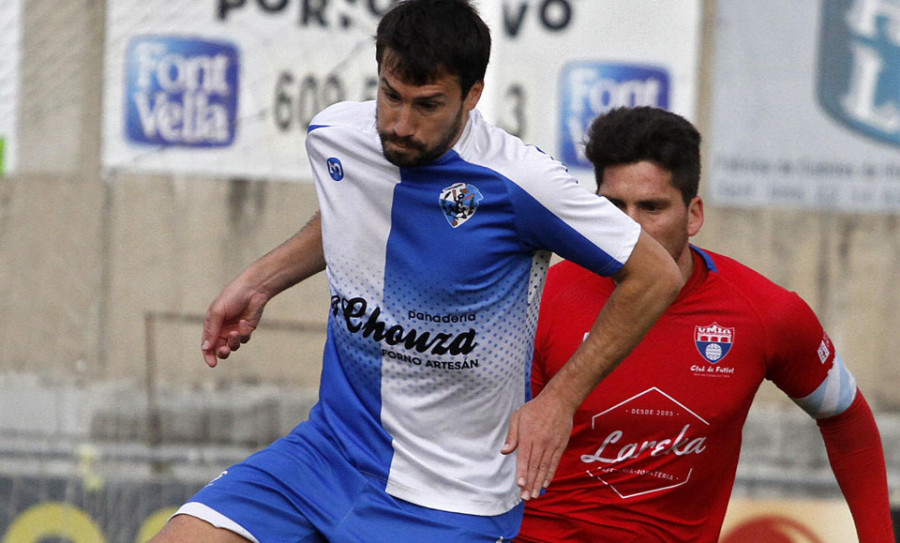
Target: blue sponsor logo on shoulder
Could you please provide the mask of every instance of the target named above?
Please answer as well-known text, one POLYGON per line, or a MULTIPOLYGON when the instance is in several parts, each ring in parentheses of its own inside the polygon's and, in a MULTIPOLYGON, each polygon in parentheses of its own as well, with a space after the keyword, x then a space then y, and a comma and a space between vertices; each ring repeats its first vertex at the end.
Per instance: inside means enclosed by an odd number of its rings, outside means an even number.
POLYGON ((227 147, 234 141, 238 103, 239 59, 237 48, 229 43, 178 36, 141 36, 131 40, 126 53, 125 124, 127 138, 132 142, 168 146, 195 147, 227 147))
POLYGON ((818 57, 817 92, 819 103, 830 116, 845 126, 869 138, 900 146, 900 8, 895 0, 870 0, 866 1, 824 0, 821 22, 818 57))
POLYGON ((583 147, 584 136, 591 121, 598 115, 617 107, 651 106, 669 109, 670 77, 668 71, 661 67, 584 61, 566 64, 561 74, 560 85, 559 159, 571 167, 591 168, 590 163, 584 158, 583 147))

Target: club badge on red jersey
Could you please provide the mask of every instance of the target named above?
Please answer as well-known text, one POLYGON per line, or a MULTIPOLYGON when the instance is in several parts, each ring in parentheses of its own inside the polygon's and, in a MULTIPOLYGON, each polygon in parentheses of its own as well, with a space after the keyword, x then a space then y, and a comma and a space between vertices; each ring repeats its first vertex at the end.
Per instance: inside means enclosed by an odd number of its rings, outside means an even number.
POLYGON ((440 196, 440 205, 449 224, 454 228, 459 226, 473 216, 483 196, 479 189, 473 185, 465 183, 456 183, 443 189, 440 196))
POLYGON ((725 358, 729 353, 734 341, 734 327, 730 328, 721 326, 716 322, 709 325, 695 327, 695 344, 702 357, 712 364, 716 364, 725 358))

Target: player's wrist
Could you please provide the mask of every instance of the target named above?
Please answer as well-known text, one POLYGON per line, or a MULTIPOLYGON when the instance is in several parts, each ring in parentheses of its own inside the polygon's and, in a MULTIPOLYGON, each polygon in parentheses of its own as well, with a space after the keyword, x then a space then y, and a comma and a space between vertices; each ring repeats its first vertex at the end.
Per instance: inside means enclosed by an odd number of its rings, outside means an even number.
POLYGON ((572 418, 586 395, 582 395, 576 388, 566 384, 563 379, 557 379, 555 376, 542 391, 538 397, 554 406, 557 409, 561 410, 572 418))

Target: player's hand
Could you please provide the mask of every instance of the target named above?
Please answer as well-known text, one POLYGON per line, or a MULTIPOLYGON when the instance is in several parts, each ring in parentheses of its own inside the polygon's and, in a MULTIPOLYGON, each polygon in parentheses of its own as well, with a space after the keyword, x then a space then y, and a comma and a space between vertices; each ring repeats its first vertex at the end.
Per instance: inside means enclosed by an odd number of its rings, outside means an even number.
POLYGON ((224 290, 211 304, 206 314, 203 329, 201 347, 205 361, 211 367, 215 367, 218 359, 226 359, 234 351, 238 350, 240 345, 249 341, 252 333, 259 324, 265 305, 268 301, 269 297, 263 293, 241 286, 236 280, 224 290))
POLYGON ((518 449, 516 476, 516 483, 521 490, 521 497, 525 500, 538 497, 541 491, 549 485, 555 473, 573 427, 573 413, 561 403, 555 401, 549 396, 542 394, 524 405, 511 416, 506 443, 501 452, 508 454, 518 449))

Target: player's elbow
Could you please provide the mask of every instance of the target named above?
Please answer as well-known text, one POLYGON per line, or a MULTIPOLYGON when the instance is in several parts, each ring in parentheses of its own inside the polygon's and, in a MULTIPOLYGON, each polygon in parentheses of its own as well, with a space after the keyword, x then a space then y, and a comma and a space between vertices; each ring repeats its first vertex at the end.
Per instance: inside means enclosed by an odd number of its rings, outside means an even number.
POLYGON ((671 301, 678 295, 685 283, 685 279, 676 262, 666 253, 666 258, 660 266, 661 270, 660 287, 664 292, 663 296, 667 298, 671 301))
POLYGON ((668 304, 677 296, 684 284, 685 280, 679 267, 670 254, 656 241, 646 233, 642 233, 630 257, 616 278, 621 284, 628 280, 636 288, 655 299, 665 300, 668 304))
POLYGON ((647 289, 651 297, 658 300, 668 306, 677 296, 684 284, 684 280, 679 269, 670 257, 667 261, 661 260, 658 265, 649 276, 645 276, 643 282, 643 288, 647 289))

